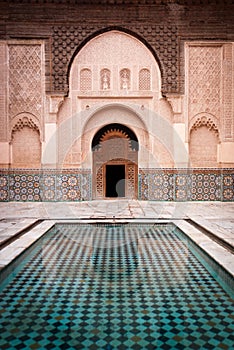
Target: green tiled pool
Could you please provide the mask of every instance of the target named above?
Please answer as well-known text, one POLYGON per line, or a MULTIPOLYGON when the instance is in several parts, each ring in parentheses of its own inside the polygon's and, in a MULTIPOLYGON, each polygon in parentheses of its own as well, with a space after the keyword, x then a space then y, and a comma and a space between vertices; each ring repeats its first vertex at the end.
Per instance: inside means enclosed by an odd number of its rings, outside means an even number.
POLYGON ((234 302, 229 292, 212 277, 211 268, 203 267, 191 243, 181 231, 171 224, 152 225, 148 224, 58 224, 43 236, 24 257, 13 272, 1 284, 0 305, 0 349, 101 349, 105 350, 118 349, 122 350, 139 349, 226 349, 230 350, 234 348, 234 302))

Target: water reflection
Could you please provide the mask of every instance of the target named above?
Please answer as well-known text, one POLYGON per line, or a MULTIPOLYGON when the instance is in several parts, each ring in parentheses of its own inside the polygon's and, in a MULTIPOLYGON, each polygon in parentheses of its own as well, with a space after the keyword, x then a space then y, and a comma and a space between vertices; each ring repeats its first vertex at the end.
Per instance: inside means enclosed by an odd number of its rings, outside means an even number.
POLYGON ((96 225, 99 230, 99 235, 93 235, 92 250, 92 257, 91 261, 95 272, 109 279, 114 279, 123 275, 129 275, 133 273, 138 266, 139 261, 138 246, 138 239, 137 235, 131 236, 125 229, 125 225, 121 224, 112 224, 110 225, 96 225))

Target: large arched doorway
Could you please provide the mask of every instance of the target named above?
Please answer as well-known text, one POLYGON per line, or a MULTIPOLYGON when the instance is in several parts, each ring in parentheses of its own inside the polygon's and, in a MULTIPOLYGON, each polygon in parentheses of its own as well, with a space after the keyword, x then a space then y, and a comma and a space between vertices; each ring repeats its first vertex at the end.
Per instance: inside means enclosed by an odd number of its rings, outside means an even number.
POLYGON ((138 140, 135 134, 131 129, 124 125, 116 123, 112 123, 101 128, 95 135, 92 142, 93 164, 93 198, 97 199, 106 198, 137 198, 138 178, 138 148, 139 150, 138 140))

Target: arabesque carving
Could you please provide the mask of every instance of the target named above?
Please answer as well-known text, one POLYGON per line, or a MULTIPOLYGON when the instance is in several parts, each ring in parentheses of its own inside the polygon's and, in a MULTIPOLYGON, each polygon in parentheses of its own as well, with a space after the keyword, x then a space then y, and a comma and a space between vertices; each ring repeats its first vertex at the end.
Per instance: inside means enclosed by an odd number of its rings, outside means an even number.
POLYGON ((130 78, 131 80, 131 73, 129 69, 128 69, 125 68, 120 71, 120 89, 123 90, 129 90, 131 87, 130 78))
POLYGON ((80 90, 83 91, 88 91, 92 90, 92 71, 89 69, 85 68, 80 71, 80 90))
POLYGON ((103 178, 104 180, 103 171, 104 170, 103 166, 100 166, 97 171, 96 180, 96 194, 97 198, 103 198, 104 196, 104 189, 103 178))
POLYGON ((42 85, 41 48, 41 44, 10 44, 9 47, 9 114, 11 119, 16 115, 25 111, 30 112, 40 119, 42 111, 42 85))
POLYGON ((189 115, 192 116, 203 111, 216 115, 219 119, 221 112, 221 47, 219 46, 199 45, 189 46, 188 88, 189 100, 189 115))
POLYGON ((110 77, 111 73, 109 69, 102 69, 100 73, 101 87, 100 85, 101 90, 106 90, 110 89, 110 77))
POLYGON ((150 90, 151 88, 151 77, 150 70, 145 68, 144 68, 140 70, 139 75, 139 90, 150 90))
POLYGON ((130 198, 135 198, 136 196, 136 182, 137 166, 134 164, 128 164, 127 167, 127 197, 130 198))

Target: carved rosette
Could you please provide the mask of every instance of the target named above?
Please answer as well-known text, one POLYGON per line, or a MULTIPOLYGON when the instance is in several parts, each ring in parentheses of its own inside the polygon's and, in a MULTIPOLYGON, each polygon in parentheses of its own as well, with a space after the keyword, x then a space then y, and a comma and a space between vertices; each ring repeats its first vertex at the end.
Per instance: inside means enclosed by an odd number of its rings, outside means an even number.
MULTIPOLYGON (((177 27, 174 25, 144 25, 133 27, 125 26, 126 31, 131 31, 144 40, 152 49, 158 59, 162 76, 162 94, 179 92, 179 71, 178 48, 178 42, 177 27)), ((53 27, 52 44, 52 81, 53 91, 68 94, 69 88, 68 80, 69 68, 73 56, 78 48, 82 46, 89 37, 93 37, 97 33, 104 29, 100 26, 84 25, 86 26, 57 26, 53 27)))

